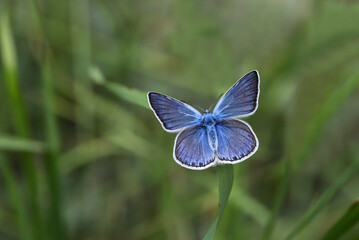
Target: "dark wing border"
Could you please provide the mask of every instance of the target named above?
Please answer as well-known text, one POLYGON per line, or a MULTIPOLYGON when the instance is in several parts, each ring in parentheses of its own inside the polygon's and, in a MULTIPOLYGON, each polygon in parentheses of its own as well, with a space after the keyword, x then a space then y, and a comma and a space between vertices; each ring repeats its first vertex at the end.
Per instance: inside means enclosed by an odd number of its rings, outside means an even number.
POLYGON ((235 118, 239 117, 240 118, 247 117, 252 115, 257 111, 259 103, 260 87, 260 76, 258 71, 256 70, 252 70, 243 76, 232 85, 220 99, 217 103, 213 111, 214 114, 216 109, 217 111, 217 108, 223 101, 226 97, 228 93, 242 81, 245 77, 251 73, 255 72, 258 80, 257 93, 256 100, 256 104, 254 110, 246 114, 238 115, 231 117, 225 119, 235 118))
POLYGON ((179 160, 176 155, 176 150, 177 142, 178 138, 183 131, 185 131, 186 130, 182 130, 182 131, 178 133, 176 137, 174 142, 173 153, 173 159, 174 159, 176 163, 185 168, 193 170, 203 170, 212 167, 216 166, 218 163, 218 157, 215 152, 213 152, 214 156, 214 157, 207 165, 201 166, 197 166, 199 167, 188 165, 179 160))
POLYGON ((255 154, 259 147, 259 142, 257 137, 253 130, 249 124, 242 120, 237 119, 233 118, 228 120, 229 121, 237 121, 247 126, 253 135, 255 140, 255 144, 256 144, 255 148, 246 155, 245 156, 241 158, 236 160, 232 160, 228 159, 229 160, 224 159, 220 159, 218 155, 216 153, 216 156, 218 160, 218 164, 234 164, 245 161, 245 160, 249 158, 253 155, 255 154))
POLYGON ((190 126, 188 126, 172 130, 167 128, 162 120, 158 115, 156 111, 153 107, 153 105, 150 99, 150 94, 156 94, 164 96, 175 101, 176 102, 185 106, 189 109, 193 111, 194 114, 198 114, 199 120, 202 114, 197 110, 188 104, 179 100, 166 95, 161 93, 151 91, 147 93, 147 100, 150 107, 157 119, 160 123, 163 129, 168 132, 172 133, 179 132, 190 126))

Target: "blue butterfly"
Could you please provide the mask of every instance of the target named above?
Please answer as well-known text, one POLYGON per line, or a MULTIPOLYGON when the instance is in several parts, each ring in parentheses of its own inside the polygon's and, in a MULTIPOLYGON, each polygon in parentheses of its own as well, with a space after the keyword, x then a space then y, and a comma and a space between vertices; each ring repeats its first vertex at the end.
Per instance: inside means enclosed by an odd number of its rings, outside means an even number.
POLYGON ((170 132, 179 132, 175 140, 173 155, 174 160, 180 165, 186 168, 196 170, 201 170, 221 164, 234 164, 245 160, 251 156, 257 151, 259 143, 257 138, 249 124, 235 118, 240 117, 246 117, 254 114, 258 107, 259 91, 260 79, 258 71, 251 71, 238 80, 219 100, 212 113, 207 110, 202 114, 194 108, 183 102, 165 95, 151 91, 147 94, 149 105, 165 131, 170 132))

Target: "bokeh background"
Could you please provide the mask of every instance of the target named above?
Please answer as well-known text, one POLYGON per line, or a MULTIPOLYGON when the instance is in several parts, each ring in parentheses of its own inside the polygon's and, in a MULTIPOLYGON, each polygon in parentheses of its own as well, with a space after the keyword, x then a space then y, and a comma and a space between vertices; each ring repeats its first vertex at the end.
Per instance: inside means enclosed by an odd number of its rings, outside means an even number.
MULTIPOLYGON (((0 1, 0 239, 8 240, 77 239, 202 239, 218 213, 218 187, 215 167, 201 172, 181 168, 171 157, 175 135, 164 132, 147 104, 146 91, 157 91, 208 109, 239 77, 256 68, 261 76, 261 89, 258 112, 245 120, 250 123, 258 137, 260 144, 258 152, 248 160, 234 166, 235 178, 231 195, 215 239, 321 239, 346 212, 349 206, 358 207, 359 107, 359 5, 358 1, 234 0, 215 1, 169 0, 146 1, 142 0, 74 0, 70 1, 18 0, 0 1)), ((341 239, 359 239, 359 229, 354 223, 359 220, 356 214, 352 227, 341 239)))

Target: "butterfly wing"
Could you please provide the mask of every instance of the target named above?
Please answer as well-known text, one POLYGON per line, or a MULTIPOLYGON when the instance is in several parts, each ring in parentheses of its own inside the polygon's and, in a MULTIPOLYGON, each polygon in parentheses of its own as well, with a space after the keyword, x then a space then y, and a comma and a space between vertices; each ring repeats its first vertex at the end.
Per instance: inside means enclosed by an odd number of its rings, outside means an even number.
POLYGON ((217 136, 218 140, 217 155, 220 161, 233 164, 239 162, 243 161, 248 158, 256 152, 259 144, 256 136, 250 126, 246 123, 239 120, 234 119, 230 120, 226 120, 219 122, 216 126, 217 136))
POLYGON ((258 106, 259 91, 260 79, 258 71, 251 71, 245 75, 234 84, 222 97, 217 104, 213 111, 214 118, 219 121, 225 119, 236 117, 243 117, 251 115, 255 112, 258 106))
POLYGON ((201 121, 201 114, 195 109, 189 105, 185 103, 165 95, 158 93, 153 92, 149 92, 147 96, 149 104, 154 113, 164 129, 169 132, 176 132, 181 130, 184 128, 193 126, 198 125, 201 121))
POLYGON ((176 162, 182 166, 190 169, 199 170, 205 169, 215 164, 215 153, 211 148, 209 144, 207 133, 205 128, 201 126, 195 126, 186 129, 179 133, 176 138, 174 147, 173 156, 176 162))

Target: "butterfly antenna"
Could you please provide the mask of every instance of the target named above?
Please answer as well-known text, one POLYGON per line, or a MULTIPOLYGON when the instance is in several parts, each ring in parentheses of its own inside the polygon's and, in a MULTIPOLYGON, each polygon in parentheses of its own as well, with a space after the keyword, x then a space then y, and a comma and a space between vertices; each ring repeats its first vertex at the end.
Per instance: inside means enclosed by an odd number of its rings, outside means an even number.
MULTIPOLYGON (((222 95, 221 93, 217 99, 217 104, 218 102, 221 98, 223 96, 223 92, 222 95)), ((212 111, 213 103, 212 104, 209 109, 209 111, 212 111)))
POLYGON ((206 111, 201 107, 197 105, 193 105, 200 109, 204 112, 206 111))
POLYGON ((213 102, 209 108, 209 111, 212 111, 213 104, 213 102))

